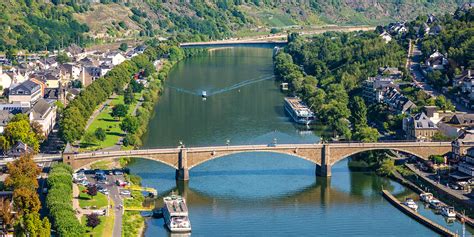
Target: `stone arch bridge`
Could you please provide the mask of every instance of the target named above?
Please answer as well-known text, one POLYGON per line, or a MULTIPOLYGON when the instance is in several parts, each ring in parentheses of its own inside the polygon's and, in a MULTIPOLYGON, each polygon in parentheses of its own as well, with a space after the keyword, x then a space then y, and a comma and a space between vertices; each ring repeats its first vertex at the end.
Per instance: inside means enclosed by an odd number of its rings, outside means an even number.
POLYGON ((328 177, 331 176, 331 167, 337 162, 350 156, 361 152, 373 150, 392 150, 404 152, 427 160, 430 155, 442 155, 451 151, 451 142, 406 142, 351 143, 299 144, 257 145, 221 146, 199 147, 185 147, 154 149, 147 149, 124 151, 96 152, 78 153, 63 153, 63 162, 69 164, 75 169, 79 169, 95 162, 107 159, 114 159, 124 157, 142 158, 154 160, 170 166, 176 169, 176 180, 189 180, 189 170, 205 162, 215 159, 233 154, 245 152, 272 152, 286 154, 310 161, 316 164, 316 175, 328 177))

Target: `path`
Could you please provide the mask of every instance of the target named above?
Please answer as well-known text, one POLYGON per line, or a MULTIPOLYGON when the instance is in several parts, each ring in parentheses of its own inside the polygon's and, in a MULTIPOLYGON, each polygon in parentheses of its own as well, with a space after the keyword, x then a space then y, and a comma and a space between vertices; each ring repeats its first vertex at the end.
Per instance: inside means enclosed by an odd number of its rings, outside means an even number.
POLYGON ((117 97, 117 96, 115 93, 111 96, 95 110, 88 120, 86 124, 85 130, 87 130, 91 124, 92 124, 95 119, 105 108, 105 107, 110 105, 111 101, 117 97))
POLYGON ((119 193, 118 185, 117 187, 115 184, 116 179, 114 175, 110 175, 109 178, 109 183, 113 185, 111 187, 109 190, 109 195, 115 205, 114 208, 114 212, 115 216, 114 220, 113 237, 121 237, 122 225, 123 208, 121 208, 117 209, 117 207, 123 206, 123 203, 119 193))

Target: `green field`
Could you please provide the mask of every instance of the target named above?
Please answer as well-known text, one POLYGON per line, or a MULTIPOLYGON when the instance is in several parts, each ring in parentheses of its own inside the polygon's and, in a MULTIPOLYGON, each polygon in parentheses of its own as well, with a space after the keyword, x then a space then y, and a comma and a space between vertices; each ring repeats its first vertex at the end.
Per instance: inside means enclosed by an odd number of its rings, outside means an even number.
POLYGON ((258 14, 258 18, 266 25, 270 27, 283 27, 287 26, 296 25, 296 23, 290 18, 292 17, 281 13, 277 13, 268 11, 263 11, 265 12, 261 12, 258 14))
POLYGON ((107 207, 108 203, 107 196, 99 192, 98 192, 96 196, 91 198, 88 194, 83 192, 87 188, 83 186, 79 186, 79 189, 80 193, 78 199, 79 197, 79 204, 81 208, 91 207, 95 207, 98 209, 102 208, 107 207))
MULTIPOLYGON (((120 125, 121 121, 111 115, 112 110, 115 105, 120 104, 124 104, 124 95, 119 95, 115 98, 113 98, 110 104, 105 106, 105 107, 94 120, 91 124, 86 131, 86 133, 93 133, 98 128, 103 128, 106 132, 107 135, 104 141, 97 140, 92 143, 86 143, 83 136, 80 142, 80 146, 82 150, 97 150, 109 147, 116 145, 121 137, 125 136, 125 133, 121 130, 120 125)), ((128 106, 129 110, 128 111, 129 114, 132 114, 134 108, 137 102, 136 101, 128 106)), ((135 98, 137 99, 141 97, 141 93, 136 93, 135 98)))

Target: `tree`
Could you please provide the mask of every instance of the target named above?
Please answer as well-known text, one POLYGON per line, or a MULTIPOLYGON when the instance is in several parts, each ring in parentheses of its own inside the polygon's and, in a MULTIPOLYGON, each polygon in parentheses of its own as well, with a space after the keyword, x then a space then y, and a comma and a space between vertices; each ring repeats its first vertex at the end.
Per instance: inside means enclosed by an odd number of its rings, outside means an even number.
POLYGON ((0 147, 2 150, 2 154, 5 155, 7 151, 11 148, 11 145, 9 141, 6 137, 2 135, 1 137, 0 135, 0 147))
POLYGON ((443 134, 442 132, 438 131, 431 137, 432 141, 451 141, 454 139, 450 137, 443 134))
POLYGON ((49 237, 51 233, 51 226, 48 219, 46 217, 41 220, 40 215, 37 213, 32 213, 22 216, 20 219, 17 223, 15 227, 15 235, 18 236, 26 236, 45 237, 49 237))
POLYGON ((358 127, 356 130, 355 137, 354 135, 355 139, 356 140, 368 143, 373 142, 377 142, 379 137, 379 133, 377 129, 366 126, 362 126, 364 127, 358 127))
POLYGON ((35 130, 33 130, 32 125, 30 125, 28 117, 22 114, 17 114, 19 115, 15 115, 5 128, 4 133, 5 138, 8 140, 9 144, 14 144, 20 141, 25 143, 29 146, 32 147, 35 152, 39 152, 39 147, 40 139, 45 139, 41 131, 34 131, 38 129, 39 124, 33 124, 35 130))
POLYGON ((135 100, 134 94, 131 87, 129 86, 125 91, 124 98, 124 102, 127 106, 128 105, 132 104, 135 100))
POLYGON ((92 186, 87 189, 87 194, 92 198, 97 195, 98 191, 96 186, 92 186))
POLYGON ((83 137, 82 142, 86 145, 91 145, 96 143, 97 142, 97 138, 95 134, 96 133, 90 132, 86 132, 83 137))
POLYGON ((102 128, 97 128, 94 133, 96 138, 101 141, 104 141, 106 138, 106 133, 104 129, 102 128))
POLYGON ((128 106, 127 106, 123 104, 117 104, 112 110, 112 116, 114 117, 118 117, 119 119, 126 116, 128 112, 128 106))
POLYGON ((448 111, 447 110, 451 111, 455 111, 455 106, 443 95, 439 95, 441 96, 436 97, 435 101, 435 105, 440 109, 444 111, 448 111))
POLYGON ((140 123, 137 117, 129 116, 127 116, 122 122, 120 125, 121 129, 126 132, 132 134, 136 132, 140 125, 140 123))
POLYGON ((66 53, 62 52, 58 54, 56 58, 56 60, 59 64, 63 64, 71 61, 71 60, 66 53))
POLYGON ((119 48, 120 50, 125 52, 125 50, 126 52, 128 48, 128 44, 126 43, 121 43, 119 48))
POLYGON ((445 162, 445 158, 443 156, 439 155, 431 155, 429 158, 436 164, 444 164, 445 162))
POLYGON ((87 221, 86 225, 89 227, 93 228, 93 229, 99 225, 100 225, 101 221, 98 215, 98 214, 93 213, 88 215, 87 216, 87 221))
POLYGON ((7 230, 11 229, 13 226, 14 216, 10 200, 6 198, 2 198, 1 200, 0 198, 0 217, 2 220, 2 229, 7 230))
POLYGON ((134 79, 131 79, 131 80, 129 84, 129 88, 130 86, 134 94, 135 93, 140 93, 144 88, 143 84, 139 83, 134 79))
POLYGON ((13 196, 13 200, 15 208, 18 213, 23 214, 37 213, 39 210, 41 206, 41 204, 37 193, 36 190, 32 190, 28 188, 24 187, 19 187, 21 188, 14 189, 13 196))
POLYGON ((9 175, 5 181, 5 185, 15 190, 20 188, 25 187, 31 190, 36 190, 38 187, 37 177, 41 171, 33 160, 31 154, 25 154, 19 158, 7 164, 7 167, 9 171, 9 175))
POLYGON ((355 96, 351 108, 352 112, 352 116, 356 129, 358 128, 356 127, 363 127, 367 126, 367 108, 364 101, 361 97, 357 96, 355 96))
POLYGON ((380 168, 377 169, 377 173, 380 175, 386 176, 390 176, 394 174, 395 170, 395 164, 393 159, 385 159, 382 163, 380 167, 380 168))
POLYGON ((136 137, 132 134, 127 134, 123 140, 123 145, 126 146, 132 146, 136 145, 137 141, 136 137))

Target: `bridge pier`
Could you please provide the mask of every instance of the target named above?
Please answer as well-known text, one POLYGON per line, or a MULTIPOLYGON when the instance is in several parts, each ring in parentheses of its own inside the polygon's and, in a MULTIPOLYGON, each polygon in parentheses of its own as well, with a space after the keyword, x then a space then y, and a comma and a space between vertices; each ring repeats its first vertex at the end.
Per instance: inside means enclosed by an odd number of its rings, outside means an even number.
POLYGON ((325 144, 323 147, 321 154, 321 165, 317 165, 316 168, 316 175, 322 177, 330 177, 332 176, 331 171, 331 165, 329 164, 330 156, 330 150, 329 145, 325 144))
POLYGON ((178 168, 176 171, 176 180, 181 181, 188 181, 189 179, 189 171, 187 163, 187 152, 184 147, 181 147, 180 151, 178 155, 178 168))

